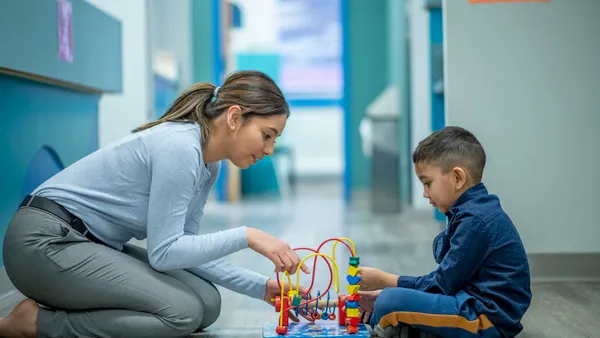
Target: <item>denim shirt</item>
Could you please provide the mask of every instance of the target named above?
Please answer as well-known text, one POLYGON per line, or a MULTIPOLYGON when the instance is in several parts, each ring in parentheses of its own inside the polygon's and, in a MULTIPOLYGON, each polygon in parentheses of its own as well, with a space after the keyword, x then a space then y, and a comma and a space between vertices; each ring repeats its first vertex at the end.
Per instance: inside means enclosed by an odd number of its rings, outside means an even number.
POLYGON ((462 194, 446 213, 448 222, 446 229, 433 240, 433 252, 435 260, 439 265, 436 270, 427 275, 417 277, 401 276, 398 280, 398 287, 410 288, 432 293, 455 295, 460 291, 464 291, 476 299, 476 311, 480 314, 485 314, 500 332, 508 336, 514 336, 522 330, 521 319, 531 303, 530 274, 528 259, 520 236, 512 221, 502 208, 498 197, 489 193, 483 183, 479 183, 462 194))

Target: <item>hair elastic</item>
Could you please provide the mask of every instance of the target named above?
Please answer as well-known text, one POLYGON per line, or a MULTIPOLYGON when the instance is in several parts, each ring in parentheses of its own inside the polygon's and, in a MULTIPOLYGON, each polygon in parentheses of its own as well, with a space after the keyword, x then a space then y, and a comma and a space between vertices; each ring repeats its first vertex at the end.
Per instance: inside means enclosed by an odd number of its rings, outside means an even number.
POLYGON ((214 91, 213 94, 213 96, 211 102, 215 102, 216 101, 218 92, 220 88, 220 86, 217 86, 214 91))

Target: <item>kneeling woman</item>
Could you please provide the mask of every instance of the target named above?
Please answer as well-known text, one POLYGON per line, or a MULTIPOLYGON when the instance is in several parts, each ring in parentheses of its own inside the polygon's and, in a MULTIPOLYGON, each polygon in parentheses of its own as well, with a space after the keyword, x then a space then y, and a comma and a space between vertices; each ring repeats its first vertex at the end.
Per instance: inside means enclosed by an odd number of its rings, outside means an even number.
POLYGON ((205 202, 219 174, 219 160, 228 159, 239 167, 246 168, 258 159, 272 154, 275 140, 285 127, 289 108, 280 90, 273 81, 260 72, 244 71, 230 75, 221 88, 205 83, 195 84, 180 96, 160 119, 138 128, 130 135, 93 153, 68 167, 43 184, 24 200, 9 225, 4 242, 4 260, 7 273, 15 287, 29 298, 18 305, 6 319, 0 320, 0 337, 184 337, 213 323, 220 313, 220 295, 212 282, 253 298, 269 300, 280 292, 276 282, 251 271, 230 265, 219 258, 249 247, 273 261, 276 271, 296 271, 300 260, 288 244, 254 228, 242 227, 198 235, 205 202), (147 239, 147 251, 127 244, 132 238, 147 239))

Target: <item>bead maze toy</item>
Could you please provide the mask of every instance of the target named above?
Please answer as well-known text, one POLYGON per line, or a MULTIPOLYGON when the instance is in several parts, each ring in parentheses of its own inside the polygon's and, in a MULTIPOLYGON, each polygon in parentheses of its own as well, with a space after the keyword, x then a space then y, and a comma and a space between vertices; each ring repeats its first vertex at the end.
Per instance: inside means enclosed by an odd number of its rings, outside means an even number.
POLYGON ((365 338, 371 336, 367 327, 360 320, 358 302, 360 298, 358 292, 360 288, 359 257, 355 255, 355 245, 349 238, 331 238, 321 243, 316 250, 309 248, 297 248, 293 250, 304 250, 313 252, 302 259, 296 272, 296 289, 292 285, 289 273, 285 271, 280 281, 278 272, 277 277, 278 284, 281 288, 281 294, 272 299, 275 303, 275 311, 279 313, 279 320, 277 324, 273 323, 265 324, 263 328, 263 338, 283 337, 290 338, 313 337, 342 337, 365 338), (344 244, 350 252, 349 262, 346 279, 348 283, 346 287, 349 295, 339 294, 339 285, 338 266, 335 259, 335 248, 338 243, 344 244), (317 257, 322 257, 328 265, 330 276, 329 286, 322 294, 319 290, 316 298, 311 299, 309 295, 314 285, 317 257), (312 280, 304 297, 300 295, 299 284, 300 266, 310 257, 314 257, 312 280), (311 316, 315 323, 289 323, 289 310, 294 310, 296 315, 311 316), (331 256, 321 253, 322 248, 327 242, 334 242, 331 256), (331 300, 329 291, 332 284, 337 295, 337 301, 331 300), (289 291, 285 291, 285 280, 287 276, 289 291), (319 306, 320 300, 325 305, 319 306), (326 296, 326 300, 320 299, 326 296))

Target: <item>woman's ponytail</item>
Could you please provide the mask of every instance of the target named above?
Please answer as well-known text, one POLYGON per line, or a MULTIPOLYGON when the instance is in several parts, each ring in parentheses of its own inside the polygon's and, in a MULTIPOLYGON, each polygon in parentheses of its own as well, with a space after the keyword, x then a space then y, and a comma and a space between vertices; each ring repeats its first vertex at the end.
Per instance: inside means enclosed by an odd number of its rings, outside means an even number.
POLYGON ((187 88, 182 94, 178 96, 165 113, 158 119, 145 124, 133 130, 133 132, 138 132, 155 126, 165 122, 179 122, 196 123, 200 126, 204 145, 210 131, 209 124, 209 117, 204 113, 208 110, 206 106, 211 102, 216 87, 212 84, 203 82, 194 84, 187 88))
POLYGON ((265 117, 277 115, 284 115, 289 116, 290 112, 289 107, 280 89, 272 79, 262 72, 246 70, 232 73, 227 77, 221 88, 209 83, 197 83, 190 86, 176 99, 163 116, 157 120, 144 124, 133 131, 138 132, 155 126, 165 122, 179 122, 196 123, 200 126, 201 132, 202 148, 207 146, 212 126, 212 121, 234 105, 240 106, 242 110, 242 116, 245 120, 255 117, 265 117))

